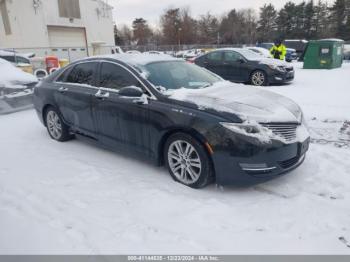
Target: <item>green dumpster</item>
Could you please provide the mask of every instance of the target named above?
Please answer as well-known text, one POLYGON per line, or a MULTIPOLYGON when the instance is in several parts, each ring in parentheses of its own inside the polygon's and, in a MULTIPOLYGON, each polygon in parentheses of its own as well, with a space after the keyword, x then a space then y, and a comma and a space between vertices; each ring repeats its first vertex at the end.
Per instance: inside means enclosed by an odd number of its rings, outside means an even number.
POLYGON ((342 66, 343 59, 343 55, 344 41, 339 39, 325 39, 321 40, 315 40, 309 42, 304 55, 304 69, 331 69, 338 68, 342 66))

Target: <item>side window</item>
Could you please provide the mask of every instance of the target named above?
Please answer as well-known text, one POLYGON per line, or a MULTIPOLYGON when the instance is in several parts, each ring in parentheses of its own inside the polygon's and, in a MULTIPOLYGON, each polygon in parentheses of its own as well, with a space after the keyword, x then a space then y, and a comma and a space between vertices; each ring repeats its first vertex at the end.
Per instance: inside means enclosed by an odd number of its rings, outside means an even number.
POLYGON ((211 52, 213 53, 209 53, 208 56, 207 56, 210 61, 214 62, 218 62, 222 61, 222 52, 211 52))
POLYGON ((1 58, 9 62, 14 63, 15 63, 15 57, 13 56, 1 56, 0 58, 1 58))
POLYGON ((25 57, 16 56, 16 62, 19 63, 30 64, 30 63, 29 59, 23 58, 25 57))
POLYGON ((69 68, 65 70, 56 80, 56 82, 65 82, 66 79, 68 75, 71 70, 69 68))
POLYGON ((88 63, 84 63, 76 65, 70 72, 65 82, 71 83, 82 84, 90 85, 94 85, 94 71, 95 73, 97 63, 91 62, 86 62, 88 63))
POLYGON ((141 86, 138 80, 129 72, 123 68, 117 65, 110 63, 102 63, 101 67, 99 85, 97 86, 118 90, 124 87, 131 86, 135 86, 139 87, 141 86))
POLYGON ((237 62, 241 57, 241 55, 235 52, 225 52, 224 57, 224 61, 227 62, 237 62))

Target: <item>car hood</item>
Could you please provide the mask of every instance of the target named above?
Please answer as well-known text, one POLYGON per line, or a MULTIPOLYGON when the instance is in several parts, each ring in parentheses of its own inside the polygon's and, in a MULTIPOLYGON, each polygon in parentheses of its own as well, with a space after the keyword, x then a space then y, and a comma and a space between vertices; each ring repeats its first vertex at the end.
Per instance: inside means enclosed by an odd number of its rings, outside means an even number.
POLYGON ((269 65, 281 66, 285 67, 289 67, 291 66, 284 61, 277 59, 271 58, 267 58, 261 57, 263 58, 258 58, 253 61, 256 61, 260 63, 260 64, 269 65))
POLYGON ((232 114, 239 117, 243 121, 256 121, 260 123, 287 123, 301 123, 302 112, 299 106, 291 100, 278 94, 258 88, 247 86, 240 84, 235 84, 227 81, 223 81, 217 83, 210 87, 196 90, 183 88, 176 90, 168 91, 168 95, 170 99, 188 102, 195 104, 201 110, 207 110, 225 113, 232 114))

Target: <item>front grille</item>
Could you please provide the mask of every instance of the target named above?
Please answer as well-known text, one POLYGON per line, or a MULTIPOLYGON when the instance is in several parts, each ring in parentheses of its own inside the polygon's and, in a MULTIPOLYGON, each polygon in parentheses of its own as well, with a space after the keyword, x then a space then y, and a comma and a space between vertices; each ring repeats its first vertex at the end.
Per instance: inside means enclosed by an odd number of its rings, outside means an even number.
POLYGON ((263 124, 261 125, 271 130, 274 134, 283 138, 288 142, 293 141, 296 139, 296 132, 298 125, 299 124, 291 124, 279 123, 275 124, 270 123, 272 124, 263 124))
POLYGON ((294 166, 295 165, 299 162, 300 158, 299 156, 283 161, 279 162, 279 164, 283 169, 287 169, 294 166))

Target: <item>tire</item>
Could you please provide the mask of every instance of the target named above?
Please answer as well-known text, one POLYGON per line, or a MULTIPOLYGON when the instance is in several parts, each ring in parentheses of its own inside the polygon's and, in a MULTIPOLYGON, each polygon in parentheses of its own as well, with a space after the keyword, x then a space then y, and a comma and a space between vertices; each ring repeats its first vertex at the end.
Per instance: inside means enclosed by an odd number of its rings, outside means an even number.
POLYGON ((70 134, 69 130, 69 126, 68 126, 64 123, 61 115, 57 109, 53 107, 48 107, 45 113, 45 125, 46 123, 47 130, 51 138, 55 140, 60 142, 64 142, 72 139, 74 137, 70 134))
POLYGON ((250 79, 250 83, 255 86, 264 86, 268 85, 268 81, 267 76, 265 72, 261 70, 255 70, 251 75, 250 79))
POLYGON ((175 181, 192 188, 197 189, 205 187, 214 181, 214 173, 211 160, 204 146, 191 136, 184 133, 176 133, 168 138, 164 148, 164 159, 168 170, 171 176, 175 181))

